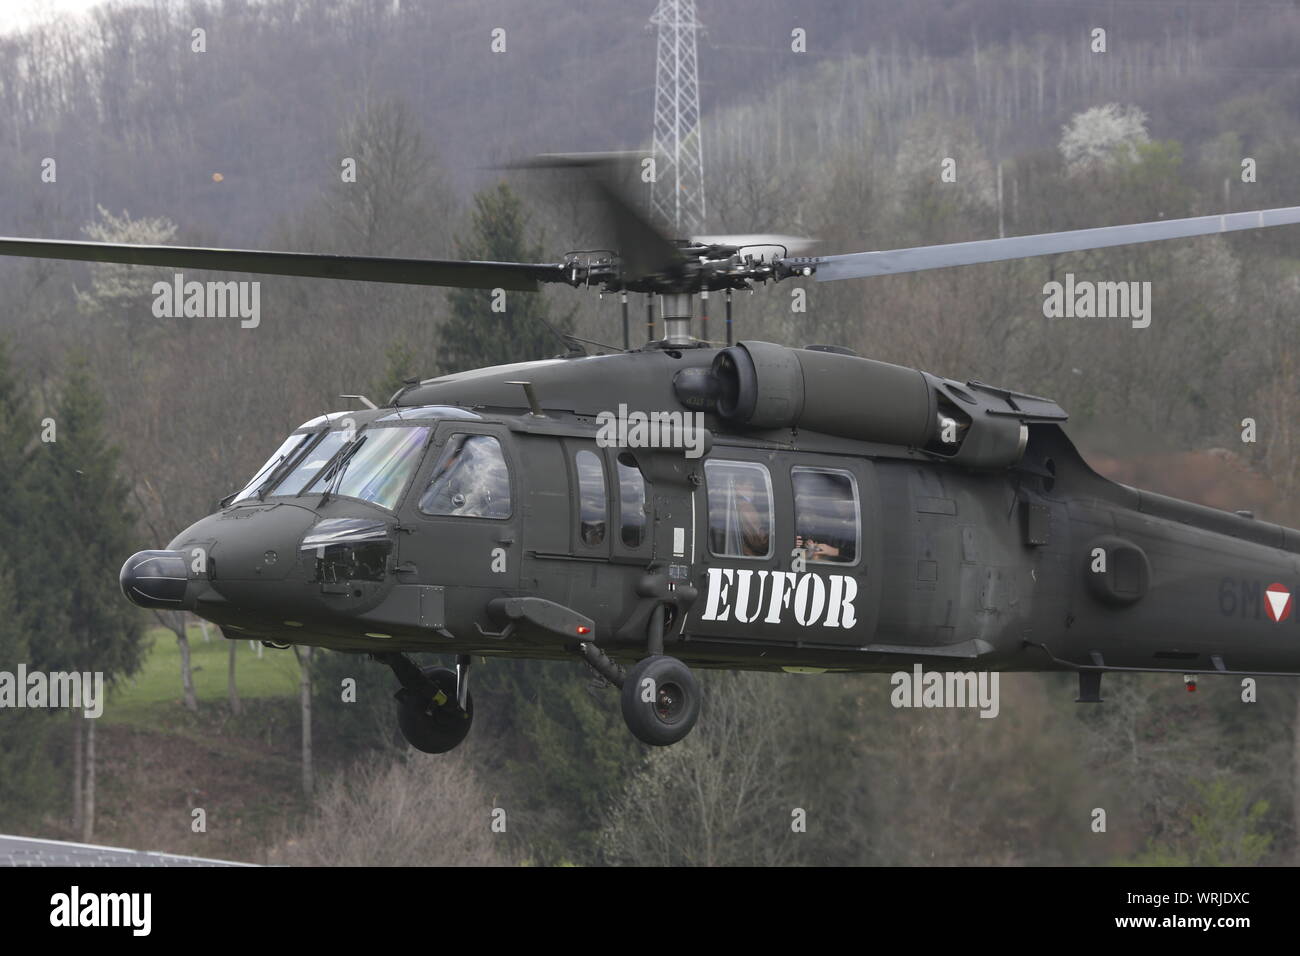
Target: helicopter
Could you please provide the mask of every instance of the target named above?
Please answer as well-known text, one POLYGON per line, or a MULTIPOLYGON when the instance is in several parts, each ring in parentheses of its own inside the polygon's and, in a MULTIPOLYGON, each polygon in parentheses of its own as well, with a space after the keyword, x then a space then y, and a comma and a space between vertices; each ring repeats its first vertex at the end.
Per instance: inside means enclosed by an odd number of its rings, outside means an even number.
POLYGON ((625 347, 411 380, 382 405, 320 415, 293 430, 250 479, 163 548, 132 554, 119 572, 124 597, 142 607, 189 611, 218 625, 226 637, 366 654, 395 672, 398 727, 415 749, 442 754, 462 743, 472 725, 471 661, 493 656, 583 662, 617 692, 630 733, 656 747, 680 742, 698 722, 702 695, 693 667, 805 673, 890 672, 911 668, 1076 672, 1079 702, 1099 702, 1104 672, 1300 675, 1300 531, 1111 482, 1088 466, 1063 429, 1068 414, 1051 399, 873 360, 842 348, 733 340, 733 293, 787 280, 836 281, 1300 223, 1300 206, 844 255, 793 256, 788 237, 669 238, 616 184, 617 156, 581 154, 543 157, 526 165, 576 171, 608 214, 616 249, 569 253, 553 264, 414 259, 0 237, 0 255, 529 292, 552 283, 620 295, 625 347), (629 293, 646 294, 648 342, 631 345, 629 293), (707 303, 719 293, 725 301, 725 343, 708 341, 707 303), (455 667, 415 664, 412 653, 454 655, 455 667))

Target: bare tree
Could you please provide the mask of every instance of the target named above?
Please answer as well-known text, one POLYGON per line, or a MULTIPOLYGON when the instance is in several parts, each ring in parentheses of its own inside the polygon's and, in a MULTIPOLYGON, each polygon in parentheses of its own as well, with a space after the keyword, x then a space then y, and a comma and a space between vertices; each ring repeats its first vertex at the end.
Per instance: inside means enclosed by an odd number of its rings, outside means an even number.
POLYGON ((295 645, 294 649, 300 668, 301 753, 301 775, 304 795, 310 797, 314 790, 314 778, 312 736, 312 674, 311 670, 314 648, 310 646, 295 645))
POLYGON ((97 721, 93 719, 85 719, 85 783, 81 838, 85 842, 89 842, 94 835, 96 795, 96 729, 97 721))
POLYGON ((75 710, 70 715, 73 734, 72 773, 72 816, 71 821, 73 829, 77 831, 82 830, 84 817, 85 745, 85 723, 87 719, 81 711, 75 710))
POLYGON ((790 682, 789 676, 751 673, 725 674, 708 674, 703 714, 697 729, 681 743, 652 751, 644 767, 615 801, 599 840, 604 854, 610 862, 643 865, 732 865, 787 864, 800 861, 802 833, 795 831, 793 813, 800 809, 800 789, 791 772, 794 765, 786 735, 793 722, 787 696, 779 691, 790 682))
POLYGON ((242 709, 237 687, 236 672, 236 654, 239 644, 239 640, 228 640, 228 700, 232 714, 236 715, 240 714, 242 709))
POLYGON ((404 758, 381 753, 365 758, 331 780, 316 802, 314 813, 303 832, 285 840, 271 852, 271 861, 299 865, 356 866, 386 866, 511 865, 518 859, 509 842, 508 820, 484 790, 467 759, 456 753, 434 757, 409 751, 404 758), (505 820, 506 831, 493 826, 494 820, 505 820))

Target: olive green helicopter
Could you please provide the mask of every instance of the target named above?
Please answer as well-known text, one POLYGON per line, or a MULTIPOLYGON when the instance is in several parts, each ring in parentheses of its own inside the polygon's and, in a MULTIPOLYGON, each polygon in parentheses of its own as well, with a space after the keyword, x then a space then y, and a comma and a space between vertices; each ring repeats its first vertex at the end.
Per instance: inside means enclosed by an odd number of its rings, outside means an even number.
POLYGON ((248 481, 164 547, 129 556, 119 573, 124 596, 141 607, 186 610, 220 626, 226 637, 367 654, 394 670, 399 727, 414 748, 440 754, 460 744, 472 725, 471 661, 488 656, 582 661, 619 692, 629 731, 652 746, 679 742, 696 724, 702 697, 692 667, 805 672, 893 672, 919 666, 945 671, 1075 671, 1081 701, 1098 701, 1105 671, 1247 674, 1300 673, 1300 531, 1117 484, 1094 473, 1062 430, 1067 413, 1050 399, 876 361, 837 347, 733 341, 732 294, 782 280, 837 281, 1300 223, 1298 207, 842 255, 800 256, 789 238, 760 236, 669 239, 619 186, 624 156, 550 155, 527 165, 562 168, 579 177, 609 216, 614 249, 570 253, 553 263, 430 260, 0 237, 0 255, 531 293, 552 282, 620 295, 625 348, 461 372, 405 385, 383 405, 321 415, 293 430, 248 481), (657 305, 663 334, 634 348, 630 341, 629 293, 657 305), (725 302, 725 345, 693 336, 717 296, 725 302), (417 666, 411 653, 451 654, 456 666, 417 666))

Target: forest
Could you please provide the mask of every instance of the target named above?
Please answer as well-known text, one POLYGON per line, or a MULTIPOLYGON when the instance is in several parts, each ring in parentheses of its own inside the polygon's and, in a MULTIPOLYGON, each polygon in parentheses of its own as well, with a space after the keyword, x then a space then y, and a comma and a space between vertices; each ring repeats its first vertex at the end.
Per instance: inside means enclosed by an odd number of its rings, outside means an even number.
MULTIPOLYGON (((329 651, 279 650, 292 686, 277 695, 240 697, 240 673, 264 658, 244 641, 229 644, 229 674, 195 676, 192 653, 215 665, 195 620, 132 608, 119 595, 116 571, 131 552, 160 546, 246 480, 289 430, 361 393, 382 403, 407 379, 564 352, 548 324, 599 343, 621 342, 617 300, 564 287, 492 313, 487 292, 261 277, 260 322, 156 316, 151 288, 171 270, 10 259, 0 265, 0 665, 104 671, 112 687, 103 724, 62 713, 0 711, 0 832, 128 845, 257 863, 490 865, 1278 865, 1300 861, 1300 684, 1263 677, 1249 703, 1235 678, 1207 679, 1190 695, 1175 675, 1127 675, 1109 681, 1104 706, 1076 705, 1069 675, 1003 674, 1000 715, 891 708, 889 677, 703 673, 707 704, 699 726, 682 744, 656 751, 627 737, 615 698, 577 664, 490 660, 476 672, 476 728, 454 756, 417 755, 394 736, 391 676, 383 666, 329 651), (111 720, 164 646, 176 659, 167 699, 111 720), (340 700, 344 679, 356 680, 356 701, 340 700)), ((654 76, 653 3, 365 0, 125 0, 0 35, 0 235, 543 262, 603 241, 591 204, 563 181, 501 168, 536 152, 649 149, 654 76), (492 29, 506 30, 506 51, 491 51, 492 29), (360 170, 354 183, 338 175, 346 158, 360 170)), ((1292 2, 1094 4, 1064 0, 790 2, 698 0, 708 231, 813 236, 819 253, 893 248, 1300 204, 1300 9, 1292 2), (791 50, 793 29, 806 30, 807 51, 791 50)), ((1300 454, 1300 246, 1291 227, 818 286, 787 283, 736 298, 738 336, 795 345, 832 342, 881 360, 1052 397, 1071 413, 1068 431, 1096 469, 1123 482, 1297 527, 1300 454), (1045 316, 1044 285, 1065 278, 1151 283, 1151 323, 1045 316)))

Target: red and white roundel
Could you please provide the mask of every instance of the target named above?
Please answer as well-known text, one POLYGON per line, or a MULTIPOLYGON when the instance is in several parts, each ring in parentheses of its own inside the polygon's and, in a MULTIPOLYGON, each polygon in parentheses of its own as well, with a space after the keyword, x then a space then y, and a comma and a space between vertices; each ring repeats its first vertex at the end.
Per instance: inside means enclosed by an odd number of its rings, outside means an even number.
POLYGON ((1269 616, 1272 621, 1280 623, 1288 619, 1293 611, 1293 602, 1291 592, 1280 583, 1274 583, 1267 586, 1265 591, 1266 607, 1269 616))

